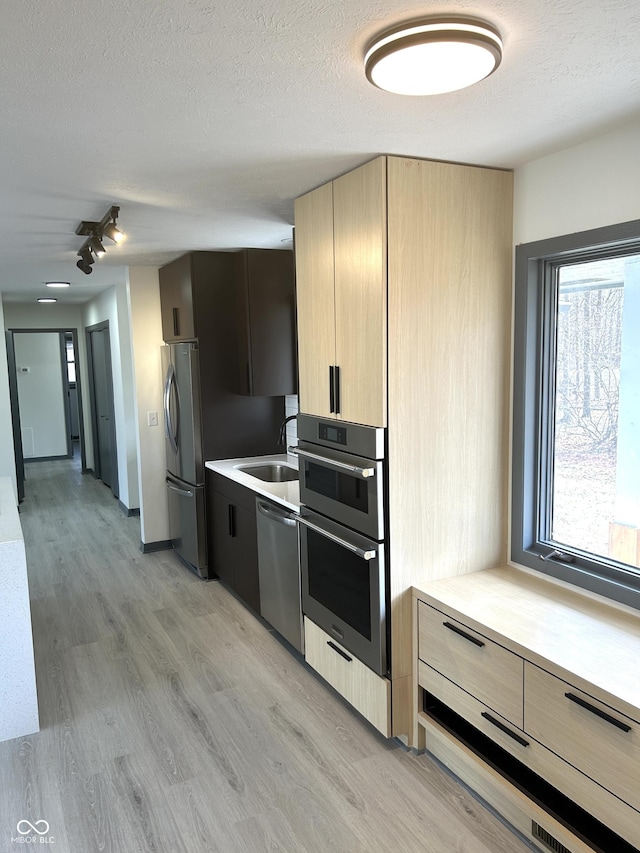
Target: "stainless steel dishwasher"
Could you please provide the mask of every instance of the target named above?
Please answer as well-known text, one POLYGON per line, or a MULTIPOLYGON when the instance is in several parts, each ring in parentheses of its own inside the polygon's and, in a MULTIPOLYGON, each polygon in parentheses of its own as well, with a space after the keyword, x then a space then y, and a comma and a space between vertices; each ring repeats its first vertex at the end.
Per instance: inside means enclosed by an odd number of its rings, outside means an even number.
POLYGON ((256 497, 259 578, 261 615, 283 637, 300 652, 304 654, 304 640, 302 614, 297 524, 297 513, 262 497, 256 497))

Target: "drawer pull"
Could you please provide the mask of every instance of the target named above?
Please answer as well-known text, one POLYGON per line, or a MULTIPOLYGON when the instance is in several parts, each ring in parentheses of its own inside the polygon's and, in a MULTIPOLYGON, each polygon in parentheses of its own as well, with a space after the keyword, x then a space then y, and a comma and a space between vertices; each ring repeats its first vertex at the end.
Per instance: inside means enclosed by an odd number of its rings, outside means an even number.
POLYGON ((482 647, 486 644, 475 637, 465 632, 454 624, 447 622, 443 622, 443 626, 454 632, 464 638, 471 642, 478 647, 482 647))
POLYGON ((623 731, 627 733, 631 731, 631 727, 603 711, 601 709, 590 704, 583 699, 571 693, 568 692, 564 694, 566 698, 611 724, 623 731))
POLYGON ((482 712, 481 716, 493 725, 509 736, 524 747, 528 747, 530 743, 511 730, 505 725, 486 712, 482 712))
POLYGON ((349 656, 336 645, 331 641, 327 641, 327 645, 331 648, 336 652, 348 662, 352 662, 353 659, 349 656))

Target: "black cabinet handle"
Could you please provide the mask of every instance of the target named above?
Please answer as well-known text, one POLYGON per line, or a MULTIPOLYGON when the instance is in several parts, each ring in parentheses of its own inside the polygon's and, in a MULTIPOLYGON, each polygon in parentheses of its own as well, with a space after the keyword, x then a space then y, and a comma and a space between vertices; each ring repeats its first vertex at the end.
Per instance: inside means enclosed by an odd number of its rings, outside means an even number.
POLYGON ((599 708, 590 704, 580 697, 568 692, 564 694, 566 698, 602 719, 627 733, 631 731, 631 727, 603 711, 599 708))
POLYGON ((335 413, 335 385, 334 372, 335 368, 331 365, 329 368, 329 385, 330 407, 330 413, 335 413))
POLYGON ((229 534, 232 538, 236 536, 235 511, 235 506, 229 503, 228 508, 228 522, 229 534))
POLYGON ((500 721, 496 719, 486 712, 482 712, 481 716, 493 725, 509 736, 522 746, 527 748, 530 743, 511 730, 504 724, 500 721))
POLYGON ((352 662, 353 659, 343 651, 336 645, 331 641, 327 641, 327 645, 331 648, 336 652, 348 662, 352 662))
POLYGON ((447 622, 442 622, 443 626, 454 632, 460 636, 466 639, 478 647, 482 647, 486 644, 475 637, 467 633, 454 624, 447 622))
POLYGON ((341 410, 340 377, 340 367, 335 365, 335 378, 334 382, 335 390, 335 410, 336 414, 339 414, 341 410))
POLYGON ((174 336, 178 338, 180 334, 179 327, 179 308, 174 306, 173 311, 173 320, 174 336))

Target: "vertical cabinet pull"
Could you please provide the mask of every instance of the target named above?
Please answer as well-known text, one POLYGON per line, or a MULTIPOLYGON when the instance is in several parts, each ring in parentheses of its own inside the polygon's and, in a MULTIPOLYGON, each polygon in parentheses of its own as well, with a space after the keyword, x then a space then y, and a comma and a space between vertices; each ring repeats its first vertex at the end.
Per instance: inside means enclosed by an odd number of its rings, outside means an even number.
POLYGON ((229 503, 228 508, 228 522, 229 534, 232 538, 236 536, 235 511, 235 506, 229 503))
POLYGON ((179 308, 174 306, 173 311, 173 328, 175 337, 179 337, 180 333, 179 324, 179 308))
POLYGON ((338 415, 341 411, 340 376, 340 367, 335 365, 335 377, 334 381, 335 399, 335 411, 338 415))
POLYGON ((330 408, 330 413, 335 413, 335 375, 334 373, 335 369, 333 365, 329 365, 329 386, 330 408))

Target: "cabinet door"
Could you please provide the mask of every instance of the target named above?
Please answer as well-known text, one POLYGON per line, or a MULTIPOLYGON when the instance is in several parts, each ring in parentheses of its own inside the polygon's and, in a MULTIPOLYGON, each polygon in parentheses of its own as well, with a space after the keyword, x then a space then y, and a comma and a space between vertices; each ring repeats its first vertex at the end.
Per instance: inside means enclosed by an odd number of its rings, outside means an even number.
POLYGON ((235 585, 234 577, 235 547, 233 535, 233 504, 224 496, 218 492, 209 490, 209 522, 210 540, 209 544, 210 552, 210 561, 213 572, 233 589, 235 585))
POLYGON ((195 338, 193 302, 191 255, 184 255, 159 270, 162 329, 164 341, 188 340, 195 338))
POLYGON ((336 364, 340 370, 339 417, 345 420, 375 426, 386 426, 386 342, 387 338, 386 291, 386 158, 381 157, 333 181, 336 339, 336 364))
POLYGON ((250 511, 239 505, 232 505, 234 562, 234 590, 241 599, 258 614, 260 614, 260 594, 258 570, 257 527, 255 511, 250 511))
POLYGON ((235 283, 238 312, 239 392, 251 396, 281 396, 297 393, 295 362, 295 309, 293 255, 290 250, 248 249, 236 254, 235 283))
POLYGON ((295 200, 295 243, 299 376, 299 400, 301 412, 326 417, 336 417, 330 410, 329 371, 335 362, 334 246, 333 241, 333 195, 332 184, 327 184, 295 200))

